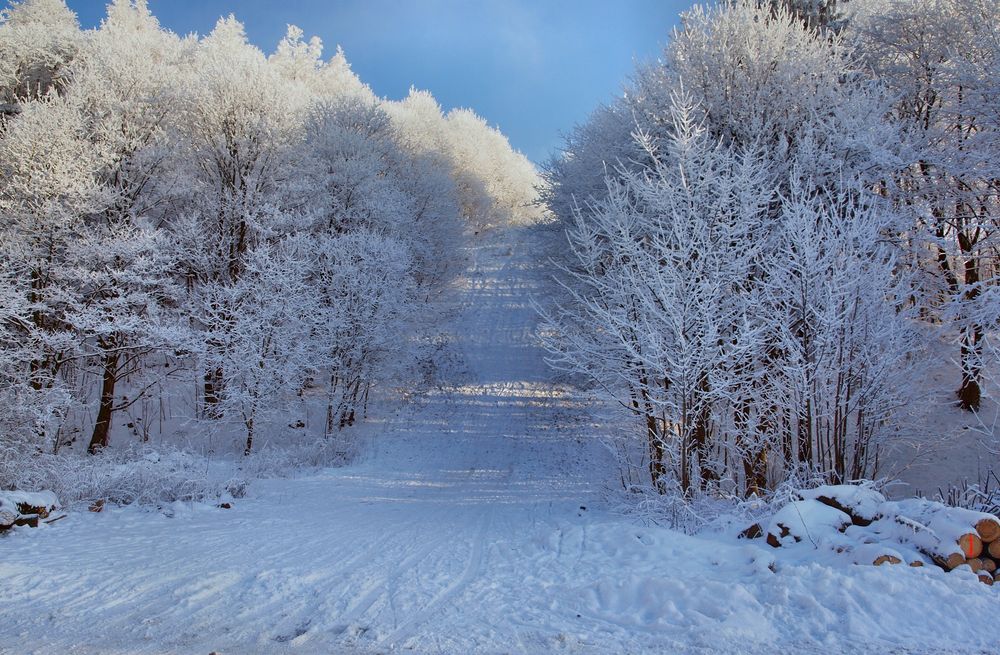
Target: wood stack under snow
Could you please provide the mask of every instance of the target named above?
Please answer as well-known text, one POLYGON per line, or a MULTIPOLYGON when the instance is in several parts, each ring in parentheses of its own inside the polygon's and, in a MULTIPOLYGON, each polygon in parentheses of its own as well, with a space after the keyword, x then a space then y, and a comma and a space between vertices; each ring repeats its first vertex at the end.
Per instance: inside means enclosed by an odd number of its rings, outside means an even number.
POLYGON ((937 502, 916 498, 890 502, 876 490, 860 485, 828 485, 798 492, 797 499, 787 504, 775 514, 765 528, 755 525, 743 533, 745 537, 764 536, 768 544, 777 548, 804 543, 818 549, 829 549, 850 558, 857 564, 907 564, 911 566, 935 565, 947 571, 968 570, 977 575, 982 582, 991 585, 1000 579, 1000 519, 991 514, 947 506, 937 502))
POLYGON ((36 492, 0 491, 0 533, 17 526, 38 527, 39 520, 47 518, 59 505, 56 496, 50 492, 36 492))

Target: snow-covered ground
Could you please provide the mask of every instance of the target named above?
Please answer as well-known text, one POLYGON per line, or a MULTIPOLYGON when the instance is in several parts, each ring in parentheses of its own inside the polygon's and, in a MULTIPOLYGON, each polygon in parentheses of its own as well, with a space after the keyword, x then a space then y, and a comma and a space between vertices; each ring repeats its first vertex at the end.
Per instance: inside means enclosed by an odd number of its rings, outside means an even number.
POLYGON ((905 438, 886 451, 884 473, 899 481, 888 490, 895 497, 911 496, 917 493, 930 496, 953 485, 985 479, 990 470, 1000 472, 1000 460, 989 451, 997 449, 994 443, 984 448, 984 442, 993 442, 985 436, 991 426, 1000 426, 1000 410, 995 401, 1000 392, 989 380, 985 382, 990 393, 985 396, 978 416, 955 406, 955 392, 961 377, 960 368, 954 360, 958 353, 958 347, 951 343, 941 342, 938 348, 929 354, 931 364, 924 379, 915 381, 927 396, 912 410, 918 431, 912 438, 905 438))
POLYGON ((469 266, 451 333, 462 364, 444 372, 441 386, 418 396, 386 421, 368 456, 352 466, 306 477, 259 482, 230 511, 203 506, 176 507, 172 513, 110 508, 99 514, 80 512, 38 530, 24 529, 0 540, 0 653, 226 653, 655 653, 992 653, 997 643, 995 621, 1000 592, 966 577, 925 568, 824 565, 780 554, 763 544, 682 535, 662 528, 638 526, 610 511, 604 484, 615 473, 586 411, 586 397, 552 381, 532 336, 535 318, 528 299, 541 278, 531 241, 514 232, 493 234, 468 251, 469 266))

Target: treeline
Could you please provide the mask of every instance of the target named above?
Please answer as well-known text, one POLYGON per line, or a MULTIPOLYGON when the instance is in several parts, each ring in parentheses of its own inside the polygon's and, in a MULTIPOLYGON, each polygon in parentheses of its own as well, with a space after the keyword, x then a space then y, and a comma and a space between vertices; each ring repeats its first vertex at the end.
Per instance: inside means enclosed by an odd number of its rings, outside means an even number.
POLYGON ((839 482, 877 475, 887 445, 906 433, 914 404, 930 401, 921 395, 936 350, 951 349, 957 405, 976 412, 996 366, 998 227, 1000 214, 1000 5, 991 0, 734 0, 690 9, 657 62, 638 68, 623 97, 597 111, 567 138, 566 154, 549 165, 547 201, 567 229, 569 247, 556 249, 567 294, 547 315, 551 361, 604 387, 638 418, 649 478, 660 491, 761 493, 793 475, 839 482))
POLYGON ((263 429, 286 430, 291 406, 306 397, 326 408, 319 434, 329 435, 357 421, 374 385, 394 383, 409 368, 413 326, 434 318, 428 300, 450 282, 469 228, 523 218, 536 196, 534 167, 471 110, 445 114, 430 94, 416 91, 398 103, 380 99, 352 73, 342 51, 324 61, 319 39, 306 40, 295 26, 268 56, 248 42, 242 25, 233 17, 221 19, 209 35, 180 37, 160 27, 143 0, 113 0, 99 29, 82 31, 62 0, 22 0, 0 13, 0 456, 7 470, 34 454, 105 449, 123 422, 142 440, 197 421, 199 432, 226 425, 248 454, 263 429))

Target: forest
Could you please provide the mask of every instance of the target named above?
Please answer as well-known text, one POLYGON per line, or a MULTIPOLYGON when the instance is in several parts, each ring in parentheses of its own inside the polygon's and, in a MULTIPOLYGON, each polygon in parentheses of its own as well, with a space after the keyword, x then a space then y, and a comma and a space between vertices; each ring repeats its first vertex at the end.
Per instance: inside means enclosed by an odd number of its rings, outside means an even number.
POLYGON ((556 251, 565 297, 545 313, 551 363, 596 383, 638 418, 647 443, 648 483, 687 495, 715 487, 746 495, 765 493, 785 480, 843 482, 888 474, 881 465, 888 447, 927 429, 913 408, 955 403, 969 414, 983 451, 996 463, 995 405, 997 360, 1000 125, 1000 59, 999 6, 989 1, 779 0, 694 7, 655 64, 640 66, 621 98, 600 108, 567 138, 566 154, 549 165, 542 194, 568 236, 568 247, 556 251), (946 368, 948 394, 926 381, 946 368))
MULTIPOLYGON (((532 161, 484 114, 416 86, 393 100, 353 71, 345 52, 293 25, 267 50, 239 12, 260 19, 260 3, 237 3, 204 34, 174 32, 162 0, 110 0, 100 22, 88 27, 75 0, 7 0, 0 12, 0 655, 87 653, 642 653, 986 653, 995 651, 1000 538, 1000 4, 994 0, 722 0, 689 6, 661 36, 656 57, 635 57, 618 90, 564 132, 546 161, 532 161)), ((579 61, 584 77, 545 68, 545 39, 557 50, 608 2, 337 1, 357 22, 391 23, 378 12, 416 9, 451 29, 474 12, 510 14, 512 22, 497 25, 547 84, 599 75, 597 67, 579 61)), ((646 0, 630 0, 614 11, 641 22, 655 18, 646 0)), ((503 98, 532 122, 528 98, 503 98)), ((630 35, 624 21, 600 26, 610 36, 630 35)), ((285 9, 265 2, 273 27, 285 9)))
MULTIPOLYGON (((208 36, 181 38, 161 28, 145 2, 113 1, 99 29, 83 31, 62 0, 29 0, 5 10, 0 41, 0 209, 2 213, 0 291, 0 487, 62 486, 60 474, 69 473, 119 439, 129 447, 157 441, 172 447, 221 432, 216 450, 251 452, 261 431, 274 443, 289 423, 307 428, 312 451, 344 449, 330 442, 364 413, 372 385, 403 386, 415 359, 410 336, 433 318, 427 300, 448 286, 456 272, 455 250, 467 232, 482 227, 531 217, 538 175, 529 161, 510 147, 505 137, 468 109, 443 113, 431 94, 416 90, 398 103, 380 99, 353 74, 342 52, 324 61, 321 43, 293 26, 270 56, 250 44, 235 17, 222 18, 208 36)), ((106 467, 147 453, 134 449, 104 456, 106 467)))

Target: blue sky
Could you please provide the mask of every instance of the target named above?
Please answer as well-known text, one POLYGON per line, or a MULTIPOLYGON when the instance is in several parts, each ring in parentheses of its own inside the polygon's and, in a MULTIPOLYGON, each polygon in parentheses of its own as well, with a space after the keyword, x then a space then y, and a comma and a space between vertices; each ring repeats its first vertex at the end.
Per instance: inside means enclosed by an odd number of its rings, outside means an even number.
MULTIPOLYGON (((328 56, 341 44, 355 72, 381 96, 403 98, 411 85, 430 90, 446 109, 458 106, 471 107, 507 134, 514 146, 537 162, 542 162, 560 145, 560 135, 585 118, 596 105, 617 94, 636 61, 656 58, 678 16, 693 0, 183 0, 150 0, 149 5, 164 27, 179 33, 208 33, 219 16, 233 13, 245 24, 250 40, 269 53, 291 23, 322 39, 328 56)), ((98 25, 104 13, 105 0, 66 0, 86 28, 98 25)))

